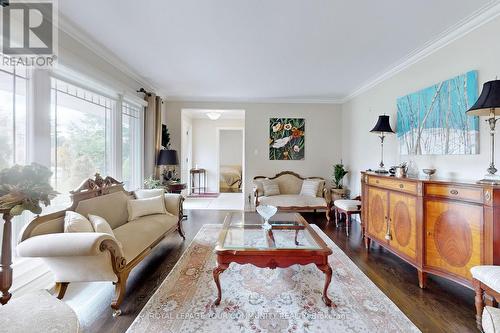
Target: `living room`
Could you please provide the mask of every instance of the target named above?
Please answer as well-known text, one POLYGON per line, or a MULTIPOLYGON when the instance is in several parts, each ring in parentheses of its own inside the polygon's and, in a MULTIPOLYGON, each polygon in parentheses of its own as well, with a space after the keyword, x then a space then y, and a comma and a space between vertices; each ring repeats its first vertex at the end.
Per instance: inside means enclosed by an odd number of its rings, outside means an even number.
POLYGON ((387 1, 356 3, 344 1, 159 1, 5 1, 0 1, 3 25, 0 81, 0 235, 2 239, 0 273, 0 332, 409 332, 500 332, 500 178, 496 171, 498 138, 494 129, 500 113, 500 47, 496 42, 500 28, 500 0, 387 1))

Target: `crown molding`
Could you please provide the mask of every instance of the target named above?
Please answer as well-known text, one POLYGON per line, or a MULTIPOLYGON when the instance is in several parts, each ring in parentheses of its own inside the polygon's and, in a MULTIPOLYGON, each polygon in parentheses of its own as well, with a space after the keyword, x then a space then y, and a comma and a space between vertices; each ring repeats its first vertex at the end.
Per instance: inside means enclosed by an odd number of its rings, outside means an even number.
POLYGON ((214 97, 192 96, 180 96, 170 95, 166 94, 166 102, 214 102, 237 103, 260 103, 293 104, 342 104, 343 99, 327 98, 316 98, 312 97, 294 98, 245 98, 223 97, 214 97))
POLYGON ((136 81, 147 90, 152 91, 157 91, 158 89, 130 67, 117 56, 104 46, 93 39, 86 33, 73 24, 63 15, 59 12, 58 17, 58 28, 83 45, 107 62, 128 76, 136 81))
POLYGON ((475 12, 471 15, 460 21, 433 39, 429 41, 422 47, 416 49, 390 67, 390 69, 377 75, 363 84, 347 96, 341 99, 342 104, 365 92, 417 63, 451 43, 461 38, 485 24, 500 16, 500 0, 493 0, 475 12))

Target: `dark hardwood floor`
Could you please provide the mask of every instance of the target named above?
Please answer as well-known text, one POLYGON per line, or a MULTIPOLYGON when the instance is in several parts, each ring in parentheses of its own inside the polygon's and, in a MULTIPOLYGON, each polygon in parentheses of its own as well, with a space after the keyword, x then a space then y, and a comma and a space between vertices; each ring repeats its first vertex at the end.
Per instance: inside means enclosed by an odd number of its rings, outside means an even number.
MULTIPOLYGON (((318 225, 353 261, 408 317, 422 332, 475 332, 474 293, 470 290, 443 279, 430 275, 428 279, 428 286, 425 290, 419 289, 416 270, 411 266, 372 242, 371 250, 369 254, 364 250, 359 224, 354 222, 348 239, 342 223, 337 230, 334 223, 327 224, 323 213, 304 213, 304 217, 311 223, 318 225)), ((108 302, 96 318, 92 315, 92 322, 84 328, 84 332, 125 332, 143 307, 168 274, 203 224, 214 223, 221 223, 227 212, 219 211, 199 210, 195 211, 187 211, 188 219, 183 224, 187 240, 183 242, 177 234, 172 234, 162 241, 152 254, 133 270, 128 281, 127 294, 122 306, 123 314, 117 318, 112 318, 108 302)))

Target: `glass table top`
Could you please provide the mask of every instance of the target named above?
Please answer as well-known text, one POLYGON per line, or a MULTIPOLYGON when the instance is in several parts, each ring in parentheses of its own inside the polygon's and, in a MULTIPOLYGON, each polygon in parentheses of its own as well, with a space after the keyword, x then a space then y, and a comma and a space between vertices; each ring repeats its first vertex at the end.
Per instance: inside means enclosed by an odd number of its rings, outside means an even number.
POLYGON ((257 213, 251 212, 243 213, 230 213, 226 217, 217 248, 219 250, 320 250, 326 247, 319 237, 314 231, 300 215, 293 213, 279 213, 272 217, 269 222, 272 226, 272 230, 265 230, 261 228, 264 221, 257 213))

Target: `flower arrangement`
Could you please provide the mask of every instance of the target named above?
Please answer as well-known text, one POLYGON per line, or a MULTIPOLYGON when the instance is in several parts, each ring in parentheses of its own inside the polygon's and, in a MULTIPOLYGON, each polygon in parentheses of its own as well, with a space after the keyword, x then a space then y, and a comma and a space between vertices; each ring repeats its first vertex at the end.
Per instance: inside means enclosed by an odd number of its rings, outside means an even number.
POLYGON ((10 168, 4 169, 0 171, 0 210, 7 211, 10 215, 15 216, 22 214, 23 211, 28 210, 35 214, 40 214, 42 211, 41 202, 46 206, 50 205, 50 201, 58 194, 51 186, 49 182, 52 172, 46 167, 40 164, 32 163, 33 164, 23 166, 15 165, 10 168))
POLYGON ((341 161, 341 163, 337 164, 334 165, 333 169, 333 179, 334 187, 337 189, 342 189, 343 187, 343 179, 348 172, 344 167, 344 166, 341 161))
POLYGON ((162 188, 162 184, 161 181, 152 177, 149 177, 144 180, 144 188, 147 189, 155 189, 162 188))
POLYGON ((269 160, 303 160, 305 155, 304 153, 305 143, 304 137, 305 127, 305 120, 302 118, 270 118, 270 138, 269 143, 270 147, 269 156, 269 160))

